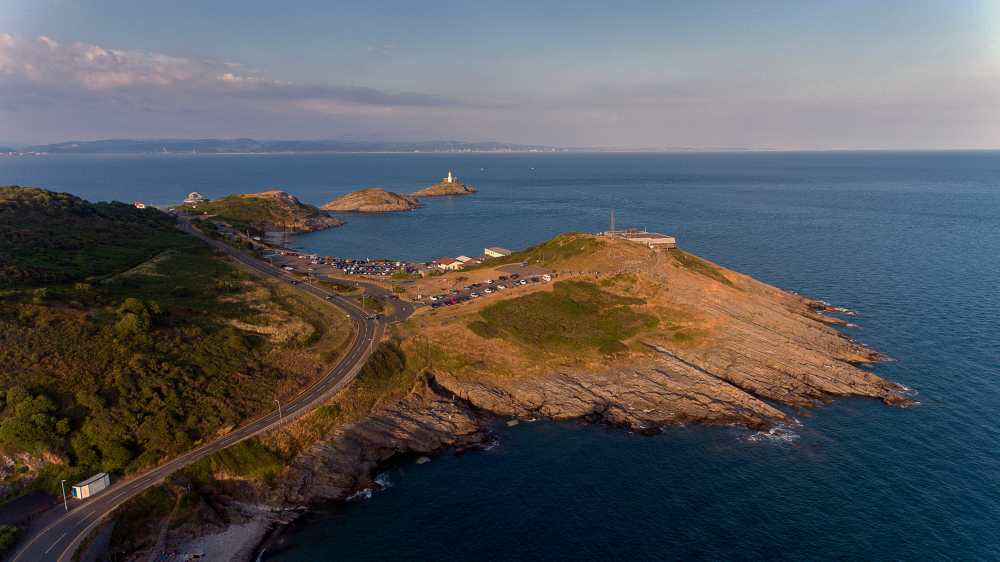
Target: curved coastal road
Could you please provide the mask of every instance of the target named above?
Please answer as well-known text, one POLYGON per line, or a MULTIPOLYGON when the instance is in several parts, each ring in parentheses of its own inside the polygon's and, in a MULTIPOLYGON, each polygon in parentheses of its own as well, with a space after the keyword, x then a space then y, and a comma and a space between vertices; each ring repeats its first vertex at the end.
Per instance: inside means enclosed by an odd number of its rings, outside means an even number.
MULTIPOLYGON (((297 283, 295 288, 326 300, 331 304, 331 311, 348 315, 354 326, 354 335, 347 352, 331 370, 293 399, 281 405, 281 412, 273 411, 227 434, 139 475, 122 480, 90 499, 72 501, 70 510, 44 528, 24 538, 12 558, 12 562, 69 562, 80 545, 108 514, 124 502, 164 480, 168 476, 200 459, 246 439, 277 427, 282 421, 293 419, 320 405, 354 379, 381 338, 388 320, 404 320, 414 310, 410 304, 397 301, 393 315, 386 320, 365 313, 352 301, 309 284, 297 283)), ((192 228, 189 222, 180 217, 179 227, 256 271, 286 282, 293 282, 283 271, 244 254, 221 242, 209 238, 192 228)), ((362 283, 377 296, 386 290, 362 283)))

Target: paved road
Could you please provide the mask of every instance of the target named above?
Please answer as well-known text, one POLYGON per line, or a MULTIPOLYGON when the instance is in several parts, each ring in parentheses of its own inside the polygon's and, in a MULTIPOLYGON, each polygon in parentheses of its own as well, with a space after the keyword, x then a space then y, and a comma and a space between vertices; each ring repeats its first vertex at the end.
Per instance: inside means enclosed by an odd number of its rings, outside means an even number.
MULTIPOLYGON (((384 332, 386 320, 378 319, 365 313, 352 301, 311 285, 299 283, 296 288, 331 302, 331 312, 348 315, 354 326, 354 335, 347 352, 340 362, 321 378, 295 398, 281 405, 281 420, 277 409, 228 434, 139 475, 119 481, 95 497, 83 501, 73 500, 69 511, 44 528, 24 539, 12 558, 12 562, 41 562, 48 561, 69 562, 77 548, 101 522, 103 518, 124 502, 145 490, 163 481, 166 477, 198 460, 243 440, 275 428, 280 422, 293 419, 320 405, 350 382, 358 373, 384 332)), ((195 231, 187 221, 180 219, 179 227, 260 273, 288 282, 294 280, 282 271, 195 231)), ((403 302, 388 320, 403 320, 412 312, 412 307, 403 302)), ((362 283, 370 290, 378 292, 369 285, 362 283)))

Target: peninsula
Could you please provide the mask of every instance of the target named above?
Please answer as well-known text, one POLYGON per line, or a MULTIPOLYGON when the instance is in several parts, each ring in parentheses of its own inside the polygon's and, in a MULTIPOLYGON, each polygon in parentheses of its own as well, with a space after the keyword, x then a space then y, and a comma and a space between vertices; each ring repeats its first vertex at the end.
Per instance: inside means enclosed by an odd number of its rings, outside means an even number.
POLYGON ((437 183, 413 193, 410 195, 418 197, 437 197, 466 195, 475 193, 477 190, 471 186, 464 184, 455 177, 450 170, 447 176, 437 183))
MULTIPOLYGON (((289 508, 345 498, 378 485, 373 479, 379 465, 404 454, 427 455, 445 448, 469 448, 489 440, 489 425, 497 418, 566 420, 577 419, 622 426, 647 435, 682 424, 735 425, 766 432, 781 424, 794 424, 791 411, 819 405, 840 396, 869 397, 891 405, 908 405, 905 389, 862 368, 880 358, 877 352, 848 338, 835 327, 843 323, 829 305, 792 294, 666 244, 655 247, 627 236, 570 233, 464 270, 435 274, 397 284, 404 299, 425 303, 412 317, 395 325, 353 385, 323 407, 285 427, 286 436, 267 435, 259 443, 283 460, 271 482, 216 471, 217 483, 207 492, 231 514, 255 504, 256 518, 233 518, 248 546, 263 537, 269 520, 278 526, 292 519, 289 508)), ((231 534, 206 535, 178 529, 173 536, 181 548, 223 553, 231 534)))
POLYGON ((341 212, 379 213, 406 211, 418 208, 422 205, 416 197, 388 191, 381 188, 373 187, 352 192, 339 197, 323 205, 321 209, 326 211, 341 212))
POLYGON ((193 192, 178 210, 195 215, 211 216, 226 222, 237 228, 245 228, 260 232, 277 231, 302 232, 310 232, 344 225, 344 221, 330 216, 325 212, 312 205, 302 203, 294 196, 284 191, 275 190, 256 193, 230 195, 219 199, 209 200, 193 192))
MULTIPOLYGON (((192 212, 214 208, 214 219, 175 223, 169 214, 119 203, 90 203, 66 194, 13 187, 0 189, 0 282, 6 290, 0 309, 0 364, 17 366, 2 379, 4 401, 0 407, 0 452, 8 469, 0 475, 0 491, 10 497, 37 489, 52 506, 59 507, 59 480, 107 470, 116 479, 180 457, 197 443, 216 439, 294 395, 340 361, 374 350, 355 378, 280 427, 208 455, 163 482, 153 481, 112 513, 111 557, 138 561, 168 550, 205 553, 208 558, 248 560, 269 529, 295 519, 303 505, 346 498, 373 485, 376 468, 394 457, 476 446, 488 440, 495 419, 581 419, 650 434, 681 424, 735 425, 762 432, 794 421, 790 412, 844 396, 875 398, 891 405, 908 405, 905 389, 864 369, 880 355, 840 333, 834 308, 760 282, 677 248, 673 237, 629 230, 595 234, 567 233, 518 252, 494 252, 457 272, 429 265, 415 273, 364 280, 369 269, 314 255, 305 267, 294 252, 268 252, 274 266, 254 257, 263 244, 225 244, 192 230, 221 220, 252 219, 231 209, 264 208, 255 199, 306 207, 287 194, 234 195, 212 203, 193 197, 192 212), (353 322, 324 308, 333 293, 376 290, 361 300, 368 312, 353 322), (395 324, 366 342, 350 335, 358 326, 388 321, 395 324), (221 255, 238 256, 243 270, 221 255)), ((220 236, 247 236, 234 230, 220 236)))

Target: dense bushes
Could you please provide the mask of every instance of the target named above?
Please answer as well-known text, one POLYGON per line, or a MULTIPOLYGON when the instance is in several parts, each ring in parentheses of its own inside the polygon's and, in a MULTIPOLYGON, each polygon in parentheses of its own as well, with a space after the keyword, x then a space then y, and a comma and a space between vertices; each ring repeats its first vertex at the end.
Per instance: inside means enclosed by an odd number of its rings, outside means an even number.
POLYGON ((3 554, 16 543, 20 536, 21 532, 19 528, 9 525, 0 525, 0 555, 3 554))
POLYGON ((264 338, 234 328, 233 322, 255 319, 261 312, 240 298, 241 293, 260 289, 246 275, 216 257, 207 246, 173 229, 171 217, 154 210, 142 210, 123 204, 91 204, 70 195, 23 188, 0 188, 0 283, 8 286, 0 295, 0 447, 8 451, 51 452, 67 460, 73 469, 128 472, 188 449, 194 443, 269 407, 282 372, 266 360, 270 345, 264 338))
POLYGON ((54 415, 58 409, 55 403, 43 394, 32 395, 18 385, 9 389, 4 396, 3 405, 4 416, 0 420, 0 447, 9 450, 19 450, 31 453, 61 448, 62 441, 70 431, 69 420, 54 415))
POLYGON ((167 247, 183 240, 183 236, 173 228, 173 217, 154 209, 139 209, 123 203, 90 203, 66 193, 55 193, 39 189, 10 186, 0 188, 0 287, 41 285, 59 283, 117 272, 142 262, 167 247))

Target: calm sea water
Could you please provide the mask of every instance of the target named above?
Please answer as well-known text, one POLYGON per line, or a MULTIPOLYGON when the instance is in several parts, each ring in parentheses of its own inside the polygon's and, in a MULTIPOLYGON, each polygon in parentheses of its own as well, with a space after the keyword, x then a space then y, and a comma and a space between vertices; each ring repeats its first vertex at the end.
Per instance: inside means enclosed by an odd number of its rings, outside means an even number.
POLYGON ((437 457, 422 466, 407 458, 385 468, 388 489, 312 516, 290 539, 286 549, 267 558, 282 561, 341 560, 786 559, 999 559, 1000 550, 1000 153, 836 153, 818 154, 315 155, 184 157, 59 157, 0 160, 0 184, 37 185, 90 198, 176 202, 193 189, 210 196, 279 187, 317 205, 357 187, 376 186, 410 192, 452 171, 482 191, 462 199, 428 200, 427 208, 399 215, 348 217, 344 228, 297 237, 293 244, 325 254, 418 259, 480 252, 487 244, 519 248, 566 230, 603 230, 614 207, 618 223, 675 233, 685 248, 774 284, 856 309, 861 327, 851 334, 893 358, 874 370, 917 391, 918 407, 900 409, 853 398, 797 414, 802 425, 776 439, 733 428, 676 428, 656 437, 641 437, 613 428, 541 422, 497 429, 499 444, 492 450, 437 457))

